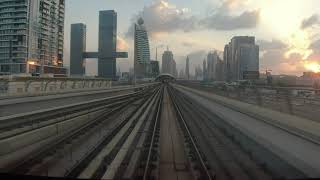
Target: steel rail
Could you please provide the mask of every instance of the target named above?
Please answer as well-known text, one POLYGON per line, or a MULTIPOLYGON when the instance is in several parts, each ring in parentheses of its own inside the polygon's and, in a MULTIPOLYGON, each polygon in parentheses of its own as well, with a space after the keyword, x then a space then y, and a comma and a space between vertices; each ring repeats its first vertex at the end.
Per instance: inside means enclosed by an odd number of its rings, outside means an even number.
POLYGON ((52 144, 43 148, 38 150, 38 152, 35 152, 35 154, 25 159, 12 167, 9 167, 9 171, 14 173, 25 174, 28 170, 31 167, 36 164, 38 159, 42 159, 47 156, 48 153, 57 147, 80 135, 84 132, 85 132, 90 128, 101 121, 102 121, 103 117, 104 117, 118 111, 120 109, 126 106, 126 104, 123 105, 107 112, 101 117, 90 123, 73 132, 66 133, 63 137, 59 139, 52 144))
POLYGON ((163 92, 164 90, 162 86, 161 93, 159 99, 159 101, 157 105, 157 112, 155 116, 155 122, 153 128, 151 141, 150 146, 148 152, 147 159, 144 171, 143 180, 147 180, 148 176, 149 166, 152 153, 153 145, 154 145, 155 137, 158 125, 158 122, 160 118, 161 114, 163 99, 163 92))
MULTIPOLYGON (((177 95, 180 104, 183 104, 182 108, 185 113, 187 117, 199 118, 197 122, 195 122, 192 126, 197 129, 194 129, 195 132, 200 131, 199 138, 203 138, 203 143, 204 141, 206 145, 206 149, 208 146, 207 152, 214 153, 217 157, 222 156, 219 152, 215 152, 215 145, 210 144, 210 140, 205 137, 209 134, 216 141, 225 142, 227 138, 232 141, 234 146, 235 146, 240 149, 233 149, 236 147, 229 148, 227 144, 219 145, 219 149, 224 148, 226 149, 222 151, 230 151, 232 159, 237 165, 241 170, 245 174, 252 179, 257 179, 257 177, 262 177, 266 175, 260 174, 257 176, 253 171, 257 173, 262 173, 256 170, 262 170, 255 167, 253 168, 249 167, 250 162, 243 164, 240 158, 235 157, 242 153, 247 154, 247 152, 240 150, 242 147, 238 144, 233 141, 221 128, 217 127, 217 125, 213 123, 215 125, 210 125, 208 121, 209 121, 210 117, 204 110, 197 106, 195 106, 193 102, 187 97, 183 94, 178 92, 174 89, 177 95), (207 131, 204 131, 204 127, 208 128, 207 131)), ((233 167, 230 172, 228 166, 225 166, 224 162, 219 159, 215 159, 214 161, 217 161, 224 171, 233 173, 233 167)), ((255 165, 260 166, 253 159, 252 161, 255 165)), ((234 175, 238 176, 239 174, 234 175)))
MULTIPOLYGON (((157 92, 156 91, 152 93, 154 94, 149 96, 144 96, 144 97, 149 100, 143 101, 145 105, 140 106, 135 109, 129 116, 115 127, 110 134, 101 141, 99 142, 97 146, 90 151, 87 155, 83 157, 81 161, 72 167, 65 175, 65 177, 72 178, 76 178, 88 165, 102 150, 114 137, 129 121, 138 111, 141 108, 146 108, 151 101, 154 97, 157 92)), ((100 176, 100 174, 96 172, 101 168, 99 166, 98 168, 94 174, 94 176, 100 176)), ((138 118, 135 119, 138 120, 138 118)), ((129 130, 131 129, 130 127, 129 130)))
MULTIPOLYGON (((143 84, 135 86, 126 85, 124 86, 114 86, 108 89, 95 89, 91 90, 85 89, 87 90, 72 91, 60 92, 44 94, 35 95, 15 96, 7 96, 1 97, 2 93, 0 93, 0 103, 0 107, 6 105, 10 105, 14 104, 9 102, 5 103, 1 102, 3 100, 14 100, 25 99, 33 97, 48 97, 58 95, 62 95, 59 97, 54 98, 54 97, 46 99, 41 99, 35 101, 37 102, 40 101, 53 100, 60 99, 66 97, 76 97, 92 95, 96 94, 100 94, 118 92, 132 90, 134 90, 147 87, 151 87, 157 85, 157 83, 151 83, 149 84, 143 84)), ((26 103, 33 102, 36 100, 27 100, 28 101, 18 102, 19 105, 21 103, 26 103)), ((17 103, 13 103, 16 104, 18 104, 17 103)))
MULTIPOLYGON (((153 110, 153 108, 156 104, 156 99, 157 101, 161 93, 161 88, 159 88, 149 100, 149 101, 143 109, 142 107, 142 111, 138 113, 138 115, 136 119, 135 117, 134 127, 133 127, 127 132, 127 136, 125 135, 126 138, 123 138, 123 143, 121 143, 121 149, 123 148, 126 143, 131 142, 130 146, 134 146, 134 142, 142 128, 144 127, 143 124, 147 124, 146 123, 149 119, 150 114, 153 114, 155 110, 153 110), (135 138, 132 138, 134 139, 128 141, 129 138, 130 140, 130 136, 135 138), (138 131, 134 131, 135 128, 138 131)), ((122 164, 123 166, 124 161, 121 157, 121 154, 120 158, 116 160, 116 164, 113 164, 113 161, 110 161, 109 165, 116 165, 112 167, 117 169, 116 173, 117 171, 118 173, 122 164), (122 159, 122 160, 119 161, 119 159, 122 159), (118 165, 121 164, 120 166, 118 165)), ((107 179, 117 179, 118 177, 117 173, 114 174, 110 176, 106 175, 108 174, 108 169, 104 174, 103 176, 95 176, 92 178, 107 179)), ((118 157, 118 149, 114 149, 117 153, 117 155, 115 155, 115 157, 117 156, 118 157)), ((127 156, 131 153, 127 151, 126 155, 127 156)), ((126 146, 125 149, 127 149, 126 146)))
POLYGON ((144 91, 140 91, 138 92, 130 93, 123 95, 121 95, 94 100, 68 105, 52 108, 41 110, 20 114, 9 116, 4 117, 0 117, 0 130, 10 129, 20 125, 32 123, 44 120, 47 120, 51 118, 55 118, 63 116, 67 114, 71 114, 77 112, 97 107, 114 102, 121 100, 124 100, 133 96, 137 96, 138 95, 143 94, 144 91))
MULTIPOLYGON (((89 110, 85 111, 81 114, 77 114, 75 115, 71 114, 68 118, 64 118, 61 120, 55 120, 51 122, 43 124, 44 125, 37 124, 36 128, 35 126, 34 128, 33 126, 29 129, 22 128, 22 130, 14 133, 10 133, 11 130, 5 131, 1 131, 0 134, 0 140, 11 138, 16 136, 24 134, 30 132, 38 130, 42 128, 48 127, 54 125, 62 123, 71 119, 72 119, 86 115, 99 111, 106 108, 114 108, 120 106, 129 102, 133 100, 131 99, 127 99, 129 100, 124 100, 119 102, 115 102, 99 108, 93 110, 89 110), (3 135, 2 133, 8 133, 3 135)), ((46 120, 46 121, 50 121, 50 119, 46 120)))
POLYGON ((185 130, 191 141, 193 149, 196 151, 196 155, 197 155, 199 162, 200 160, 200 164, 202 167, 202 169, 205 174, 207 180, 213 180, 215 179, 214 175, 212 178, 212 176, 207 168, 207 167, 202 157, 198 147, 197 146, 193 137, 185 120, 183 116, 180 108, 177 104, 174 93, 173 93, 171 88, 167 88, 169 89, 169 93, 171 97, 173 105, 174 105, 175 109, 179 119, 180 119, 183 125, 185 130))
MULTIPOLYGON (((29 168, 36 164, 39 159, 42 159, 46 157, 50 151, 51 151, 57 147, 64 144, 66 142, 73 139, 78 136, 83 134, 83 132, 87 132, 87 130, 93 127, 102 122, 105 118, 111 114, 115 113, 124 108, 128 106, 131 103, 121 103, 121 104, 113 109, 109 110, 99 117, 98 117, 89 123, 81 127, 75 131, 70 132, 66 132, 63 136, 58 139, 51 144, 40 149, 36 151, 33 155, 28 157, 17 164, 15 164, 9 167, 4 168, 9 170, 7 170, 7 171, 15 173, 23 174, 27 173, 29 168)), ((140 94, 140 96, 137 96, 129 101, 134 102, 139 97, 143 94, 140 94)))
MULTIPOLYGON (((252 118, 256 120, 264 123, 268 125, 286 132, 303 140, 311 143, 316 145, 320 145, 320 137, 316 135, 303 130, 304 129, 299 129, 295 127, 283 123, 277 122, 268 117, 264 117, 259 114, 251 112, 245 112, 232 105, 224 103, 224 102, 210 99, 212 100, 211 101, 215 102, 222 106, 232 110, 239 113, 243 114, 252 118)), ((198 94, 198 95, 203 97, 203 96, 198 94)))

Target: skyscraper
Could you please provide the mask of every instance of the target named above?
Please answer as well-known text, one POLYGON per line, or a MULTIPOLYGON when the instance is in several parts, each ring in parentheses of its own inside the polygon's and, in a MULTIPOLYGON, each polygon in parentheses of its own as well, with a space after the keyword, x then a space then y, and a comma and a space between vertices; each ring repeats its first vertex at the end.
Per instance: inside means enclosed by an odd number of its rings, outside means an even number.
POLYGON ((239 47, 239 54, 237 55, 239 66, 239 71, 238 73, 239 79, 258 79, 260 74, 259 71, 259 46, 258 46, 254 44, 241 44, 239 47))
POLYGON ((237 36, 232 38, 230 43, 225 46, 224 57, 225 65, 225 73, 227 76, 227 80, 231 81, 247 79, 257 79, 259 76, 259 47, 255 43, 255 37, 245 36, 237 36))
POLYGON ((151 75, 149 75, 153 78, 155 78, 160 74, 159 63, 158 61, 152 61, 151 59, 150 63, 150 67, 151 75))
POLYGON ((81 76, 85 75, 85 66, 84 55, 85 54, 81 53, 86 51, 86 25, 85 25, 81 23, 77 24, 72 24, 71 27, 71 32, 70 51, 70 75, 75 76, 81 76))
POLYGON ((208 76, 208 80, 215 80, 216 76, 215 78, 216 72, 216 65, 219 57, 218 56, 217 51, 213 51, 215 52, 209 52, 207 56, 207 64, 208 68, 207 66, 208 76))
POLYGON ((229 44, 228 44, 226 45, 225 46, 223 55, 224 65, 224 77, 225 81, 230 81, 232 79, 231 68, 231 52, 229 44))
POLYGON ((148 35, 146 29, 144 25, 144 21, 141 17, 135 25, 134 34, 134 66, 136 78, 144 78, 149 76, 151 72, 150 61, 150 53, 148 35))
POLYGON ((216 64, 215 76, 215 80, 219 81, 223 81, 225 80, 224 67, 224 61, 219 58, 221 57, 218 57, 218 60, 216 64))
POLYGON ((105 11, 99 11, 99 31, 98 52, 86 52, 85 45, 86 47, 86 26, 83 24, 76 24, 72 25, 71 32, 71 39, 70 46, 71 44, 70 61, 71 75, 84 75, 84 58, 91 58, 98 59, 98 76, 104 78, 108 78, 113 80, 117 80, 116 69, 116 58, 128 58, 128 52, 116 52, 117 32, 117 15, 115 11, 111 10, 107 10, 105 11))
POLYGON ((186 64, 186 70, 185 71, 186 75, 186 79, 189 80, 190 80, 190 73, 189 69, 190 65, 189 67, 190 63, 189 65, 190 61, 189 63, 189 58, 187 55, 186 64))
POLYGON ((207 78, 207 63, 205 58, 203 61, 203 80, 205 80, 206 82, 207 78))
POLYGON ((162 58, 162 73, 167 73, 173 75, 171 76, 175 76, 177 75, 176 64, 175 60, 174 60, 172 51, 168 51, 170 50, 168 48, 167 51, 164 52, 162 58))
POLYGON ((1 11, 0 22, 1 25, 0 30, 0 74, 21 73, 31 73, 36 74, 43 73, 66 74, 66 70, 63 66, 63 56, 64 30, 65 0, 6 0, 4 1, 0 1, 0 13, 1 11))
POLYGON ((117 13, 113 10, 106 10, 104 11, 100 11, 99 14, 99 46, 98 71, 98 76, 101 77, 108 78, 112 78, 112 79, 116 77, 116 58, 114 54, 116 52, 117 44, 117 13))

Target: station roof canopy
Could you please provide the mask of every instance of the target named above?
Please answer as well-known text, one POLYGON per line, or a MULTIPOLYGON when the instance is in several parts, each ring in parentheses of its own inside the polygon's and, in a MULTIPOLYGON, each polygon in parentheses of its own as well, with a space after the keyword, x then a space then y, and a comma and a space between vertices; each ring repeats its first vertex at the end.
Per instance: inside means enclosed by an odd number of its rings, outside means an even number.
POLYGON ((164 74, 161 74, 154 80, 159 81, 167 80, 171 81, 175 80, 175 77, 173 75, 166 73, 162 73, 164 74))

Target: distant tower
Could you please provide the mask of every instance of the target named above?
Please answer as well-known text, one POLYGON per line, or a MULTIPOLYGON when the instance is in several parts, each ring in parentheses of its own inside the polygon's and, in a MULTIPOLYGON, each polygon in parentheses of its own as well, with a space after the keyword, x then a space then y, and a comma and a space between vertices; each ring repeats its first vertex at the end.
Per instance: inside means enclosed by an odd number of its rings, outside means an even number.
POLYGON ((203 62, 203 80, 207 80, 207 66, 206 59, 204 59, 203 62))
POLYGON ((144 78, 148 76, 150 71, 150 53, 148 35, 146 29, 144 25, 144 22, 142 18, 139 18, 139 19, 135 25, 134 38, 134 68, 135 74, 137 78, 144 78))
POLYGON ((112 54, 117 51, 116 50, 117 44, 116 45, 117 39, 117 13, 113 10, 108 10, 104 11, 100 11, 99 14, 99 48, 98 69, 98 76, 101 77, 108 78, 112 78, 112 79, 116 77, 116 57, 112 54))
POLYGON ((98 76, 102 78, 106 78, 110 79, 115 80, 117 75, 116 60, 118 58, 128 58, 128 52, 117 52, 117 13, 113 10, 105 10, 99 12, 99 25, 98 48, 98 52, 86 52, 86 26, 81 23, 72 25, 71 28, 70 56, 70 75, 84 75, 85 70, 84 67, 84 59, 91 58, 98 59, 98 76))
POLYGON ((186 79, 189 80, 190 80, 190 74, 189 69, 189 65, 190 61, 189 63, 189 58, 187 55, 186 64, 186 71, 185 69, 186 79))
POLYGON ((175 76, 177 75, 176 68, 176 63, 173 57, 173 55, 172 51, 169 51, 168 47, 166 52, 165 50, 162 56, 162 73, 167 73, 172 75, 175 76))
POLYGON ((79 23, 77 24, 72 24, 71 27, 71 31, 70 50, 70 75, 73 76, 84 76, 85 74, 85 61, 83 54, 86 50, 86 25, 82 24, 83 23, 79 23))

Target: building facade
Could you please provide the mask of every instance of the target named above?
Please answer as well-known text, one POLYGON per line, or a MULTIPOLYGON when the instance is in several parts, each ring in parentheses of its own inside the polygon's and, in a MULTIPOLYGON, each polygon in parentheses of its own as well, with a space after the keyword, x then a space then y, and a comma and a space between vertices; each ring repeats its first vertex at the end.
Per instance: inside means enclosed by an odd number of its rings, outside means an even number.
POLYGON ((128 52, 116 52, 117 40, 117 13, 113 10, 105 10, 99 12, 99 21, 98 52, 86 52, 85 43, 86 45, 86 26, 83 24, 76 24, 72 25, 71 30, 71 40, 70 44, 71 46, 70 59, 72 72, 71 75, 84 75, 85 73, 84 69, 85 67, 85 59, 91 58, 98 59, 98 76, 101 78, 105 78, 115 80, 119 79, 117 77, 116 58, 128 58, 128 52))
POLYGON ((167 49, 168 50, 164 52, 162 56, 162 73, 165 73, 170 74, 175 77, 177 76, 176 63, 173 57, 173 53, 167 49))
POLYGON ((147 31, 144 25, 144 21, 141 17, 135 25, 134 34, 134 66, 136 78, 140 79, 143 78, 149 77, 151 73, 150 58, 150 53, 148 35, 147 31))
POLYGON ((70 50, 70 75, 73 76, 84 76, 85 74, 85 63, 84 54, 78 52, 86 52, 86 25, 82 24, 83 23, 80 23, 76 24, 72 24, 71 27, 71 31, 70 50))
POLYGON ((241 45, 240 45, 238 53, 239 53, 237 56, 239 60, 238 65, 239 63, 239 68, 238 75, 239 79, 243 80, 244 79, 259 79, 259 48, 257 45, 251 44, 243 44, 241 45))
POLYGON ((232 81, 248 79, 259 79, 259 47, 255 43, 255 37, 247 36, 237 36, 232 38, 230 43, 225 46, 224 54, 225 68, 225 75, 228 81, 232 81))
POLYGON ((225 81, 224 65, 224 61, 218 57, 218 60, 216 64, 215 76, 215 80, 218 81, 225 81))
POLYGON ((213 51, 215 52, 209 52, 207 56, 207 66, 208 80, 212 81, 216 79, 216 65, 218 61, 219 57, 217 51, 213 51))
POLYGON ((151 71, 150 77, 155 78, 158 76, 159 76, 160 72, 159 63, 158 61, 152 61, 154 60, 150 61, 150 73, 151 71))
POLYGON ((206 77, 208 76, 207 69, 207 63, 205 58, 203 61, 203 79, 205 82, 208 78, 206 77))
POLYGON ((66 70, 63 66, 64 25, 65 7, 65 0, 6 0, 4 1, 0 1, 0 53, 0 74, 15 74, 19 73, 34 74, 43 74, 48 73, 66 75, 66 70))
POLYGON ((187 55, 186 64, 186 70, 185 68, 186 77, 184 77, 188 80, 190 80, 190 68, 189 70, 190 65, 190 61, 188 56, 187 55))
POLYGON ((99 54, 98 61, 98 75, 99 77, 108 78, 115 78, 116 76, 116 58, 113 53, 117 51, 117 13, 113 10, 106 10, 104 11, 100 11, 99 14, 99 31, 98 50, 99 54))

